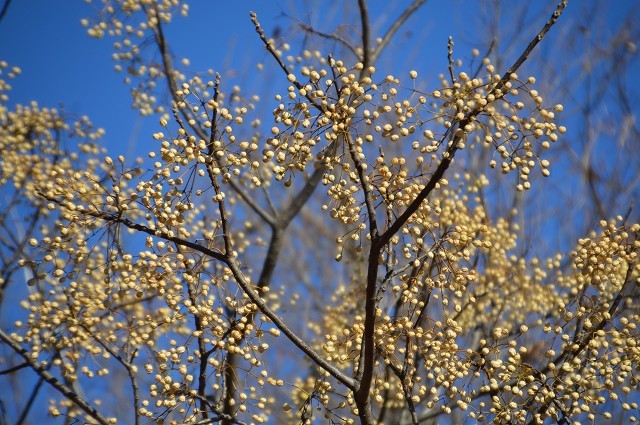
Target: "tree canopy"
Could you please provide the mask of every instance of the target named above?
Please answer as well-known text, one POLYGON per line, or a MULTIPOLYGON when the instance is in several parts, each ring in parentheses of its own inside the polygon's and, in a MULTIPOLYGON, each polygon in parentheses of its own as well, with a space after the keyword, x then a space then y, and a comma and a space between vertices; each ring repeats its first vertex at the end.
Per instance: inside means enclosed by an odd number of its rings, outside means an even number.
MULTIPOLYGON (((252 63, 245 76, 270 90, 267 100, 243 88, 223 69, 196 70, 173 49, 169 28, 177 19, 189 19, 189 4, 179 0, 103 0, 98 13, 81 21, 90 37, 113 39, 113 60, 131 89, 132 110, 155 124, 146 159, 109 154, 108 134, 85 117, 37 103, 12 104, 10 80, 20 78, 21 68, 0 61, 0 306, 0 380, 14 395, 0 395, 0 424, 47 420, 57 423, 207 424, 290 423, 617 423, 638 419, 640 288, 640 215, 632 201, 639 194, 637 88, 628 83, 640 33, 622 22, 601 39, 584 35, 598 17, 592 10, 565 20, 567 0, 540 9, 540 19, 525 19, 529 11, 495 5, 481 9, 490 19, 469 15, 488 29, 474 48, 449 36, 446 45, 428 48, 446 60, 433 76, 391 61, 395 41, 430 7, 426 0, 414 0, 380 26, 366 0, 356 0, 328 20, 329 30, 302 18, 289 18, 290 28, 267 28, 255 12, 246 14, 255 38, 243 40, 263 48, 265 61, 252 63), (522 17, 517 38, 492 20, 501 10, 522 17), (16 306, 6 302, 10 294, 22 295, 16 306)), ((12 19, 8 6, 0 19, 12 19)))

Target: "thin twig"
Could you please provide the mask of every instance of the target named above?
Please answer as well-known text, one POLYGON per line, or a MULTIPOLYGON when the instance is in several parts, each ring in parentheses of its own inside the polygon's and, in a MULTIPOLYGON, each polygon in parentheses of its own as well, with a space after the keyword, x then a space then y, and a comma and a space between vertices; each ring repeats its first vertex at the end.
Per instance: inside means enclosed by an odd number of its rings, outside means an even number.
POLYGON ((511 74, 515 73, 520 66, 525 62, 532 51, 540 42, 559 18, 568 4, 568 0, 563 0, 557 5, 556 9, 540 31, 530 42, 525 50, 502 78, 500 82, 493 90, 501 89, 510 78, 511 74))
POLYGON ((426 0, 415 0, 402 14, 393 24, 387 31, 383 37, 381 42, 377 45, 371 54, 370 59, 372 64, 376 62, 379 56, 395 34, 416 10, 426 2, 426 0))
MULTIPOLYGON (((257 14, 252 11, 250 14, 251 20, 254 25, 255 29, 266 48, 287 76, 293 74, 282 60, 279 54, 276 52, 272 42, 268 40, 257 18, 257 14)), ((315 108, 323 112, 325 111, 325 107, 317 102, 308 91, 305 96, 315 108)), ((295 80, 292 84, 299 90, 303 88, 302 84, 295 80)))
POLYGON ((14 425, 22 425, 25 421, 32 406, 34 406, 34 402, 44 382, 43 378, 41 376, 36 384, 27 400, 21 413, 18 419, 14 425))
POLYGON ((452 84, 453 85, 455 85, 456 81, 455 73, 454 68, 453 52, 453 48, 454 44, 452 35, 451 37, 450 35, 448 38, 448 68, 452 84))
MULTIPOLYGON (((278 54, 275 50, 272 42, 268 40, 257 18, 257 14, 251 10, 250 14, 251 20, 254 25, 256 31, 267 49, 287 76, 293 74, 282 60, 278 54)), ((302 84, 295 80, 292 84, 299 90, 303 88, 302 84)))
POLYGON ((3 18, 4 18, 8 11, 9 6, 12 0, 5 0, 5 4, 4 2, 2 9, 0 11, 0 22, 2 22, 3 18))
POLYGON ((315 29, 309 25, 303 23, 299 23, 300 28, 305 31, 309 33, 314 34, 327 39, 334 40, 341 44, 354 54, 356 58, 360 59, 360 56, 356 49, 348 42, 343 38, 334 32, 335 33, 325 33, 321 31, 315 29))
POLYGON ((1 371, 0 370, 0 375, 10 374, 26 367, 29 367, 29 363, 25 362, 5 370, 1 371))

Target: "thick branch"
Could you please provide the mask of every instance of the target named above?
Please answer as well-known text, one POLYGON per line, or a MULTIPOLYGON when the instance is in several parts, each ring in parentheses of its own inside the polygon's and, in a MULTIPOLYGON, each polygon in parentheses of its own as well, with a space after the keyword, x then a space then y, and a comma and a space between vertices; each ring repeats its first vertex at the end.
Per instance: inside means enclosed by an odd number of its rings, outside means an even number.
POLYGON ((368 11, 366 0, 358 0, 358 4, 360 12, 361 23, 362 41, 362 63, 365 69, 367 69, 371 63, 370 40, 370 27, 368 11))

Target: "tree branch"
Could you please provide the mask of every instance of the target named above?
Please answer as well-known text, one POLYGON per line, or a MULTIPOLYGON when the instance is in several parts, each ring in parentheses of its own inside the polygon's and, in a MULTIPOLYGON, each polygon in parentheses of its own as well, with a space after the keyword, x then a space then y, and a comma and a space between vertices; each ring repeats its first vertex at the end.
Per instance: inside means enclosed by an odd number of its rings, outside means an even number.
POLYGON ((12 0, 5 0, 5 1, 1 10, 0 11, 0 22, 2 22, 3 18, 4 18, 8 11, 9 6, 12 0))
POLYGON ((345 39, 334 33, 330 33, 332 34, 322 32, 315 29, 309 25, 303 23, 299 23, 300 28, 305 31, 319 36, 323 38, 334 40, 346 47, 349 51, 353 53, 355 57, 359 59, 360 56, 355 48, 348 42, 345 39))
POLYGON ((370 40, 370 25, 367 5, 366 0, 358 0, 358 4, 360 12, 361 26, 362 48, 363 52, 362 55, 362 59, 363 69, 367 70, 371 63, 370 40))
POLYGON ((111 423, 108 419, 104 417, 68 386, 62 383, 42 366, 37 364, 31 357, 29 352, 28 352, 12 339, 0 328, 0 339, 8 345, 28 363, 29 367, 35 371, 42 379, 48 383, 92 418, 102 425, 110 425, 111 423))
MULTIPOLYGON (((180 101, 177 96, 177 86, 173 76, 173 69, 172 62, 160 20, 158 20, 157 26, 153 28, 155 40, 161 55, 164 74, 169 88, 171 97, 177 108, 177 106, 180 101)), ((274 218, 268 213, 250 196, 245 192, 235 180, 230 180, 229 184, 237 195, 257 214, 266 222, 270 224, 274 218)), ((203 129, 196 124, 189 126, 196 135, 203 140, 207 140, 208 138, 203 129)), ((192 114, 183 108, 179 108, 180 113, 187 122, 199 122, 192 114)), ((220 80, 219 75, 216 76, 216 84, 215 95, 216 99, 218 95, 218 88, 220 80)), ((216 114, 214 109, 214 120, 216 114)))
MULTIPOLYGON (((400 229, 406 222, 419 208, 421 204, 428 196, 443 176, 451 163, 457 149, 458 135, 456 135, 450 147, 445 153, 441 162, 425 187, 411 204, 407 208, 403 214, 380 236, 378 242, 383 245, 387 243, 400 229)), ((496 91, 501 90, 509 79, 526 60, 532 51, 548 32, 558 19, 569 1, 563 0, 558 5, 556 9, 540 31, 531 41, 525 50, 491 91, 487 96, 495 95, 496 91)), ((476 108, 467 115, 464 119, 459 122, 458 128, 462 129, 468 124, 472 122, 482 109, 476 108)), ((496 96, 496 100, 501 97, 496 96)))
POLYGON ((235 259, 234 254, 231 249, 231 240, 228 232, 227 217, 223 196, 218 196, 218 200, 223 230, 223 235, 227 249, 226 263, 230 269, 236 281, 241 288, 264 315, 268 317, 288 338, 293 343, 311 359, 315 363, 327 371, 335 378, 349 388, 353 390, 355 387, 355 381, 319 355, 316 351, 291 330, 281 317, 272 310, 252 287, 252 285, 247 279, 240 269, 235 259))
POLYGON ((370 56, 371 63, 375 63, 380 55, 391 39, 396 33, 415 11, 421 7, 427 0, 415 0, 390 27, 382 38, 382 41, 377 45, 373 51, 370 56))

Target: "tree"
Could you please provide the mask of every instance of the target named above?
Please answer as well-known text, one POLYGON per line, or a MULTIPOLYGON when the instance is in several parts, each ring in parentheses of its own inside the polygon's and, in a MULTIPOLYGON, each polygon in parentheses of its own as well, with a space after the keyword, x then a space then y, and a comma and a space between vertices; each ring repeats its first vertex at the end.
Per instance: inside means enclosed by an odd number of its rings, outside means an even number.
MULTIPOLYGON (((106 1, 97 20, 83 22, 92 37, 115 36, 115 60, 131 86, 135 110, 160 120, 149 161, 108 157, 98 141, 104 134, 86 118, 72 119, 59 110, 32 105, 9 107, 6 80, 0 86, 1 191, 7 205, 1 217, 1 297, 20 285, 32 288, 9 324, 2 323, 3 374, 16 386, 27 375, 31 388, 14 420, 24 422, 44 385, 54 389, 47 413, 69 423, 260 423, 264 422, 395 423, 463 422, 529 423, 589 421, 599 423, 637 417, 640 225, 626 204, 609 211, 597 183, 604 182, 589 160, 580 161, 593 209, 585 213, 583 235, 567 253, 539 257, 551 236, 528 222, 533 199, 554 204, 535 189, 563 154, 579 160, 562 124, 564 105, 545 101, 534 77, 520 76, 523 64, 555 31, 568 2, 559 1, 506 67, 492 45, 501 38, 492 35, 486 56, 474 49, 469 65, 455 58, 454 39, 449 37, 446 63, 436 87, 422 91, 418 74, 379 76, 378 61, 405 22, 423 6, 424 0, 415 0, 375 39, 366 0, 358 0, 354 18, 358 29, 342 26, 328 32, 306 23, 296 24, 308 43, 329 44, 330 53, 300 47, 300 55, 287 55, 293 41, 263 28, 256 14, 249 15, 257 35, 280 74, 270 84, 283 91, 264 109, 256 97, 228 84, 220 73, 194 74, 181 70, 165 32, 175 14, 188 15, 184 2, 106 1)), ((621 95, 627 132, 636 134, 632 99, 621 95)), ((620 35, 619 45, 632 52, 634 37, 620 35)), ((8 79, 20 71, 0 63, 8 79)))

